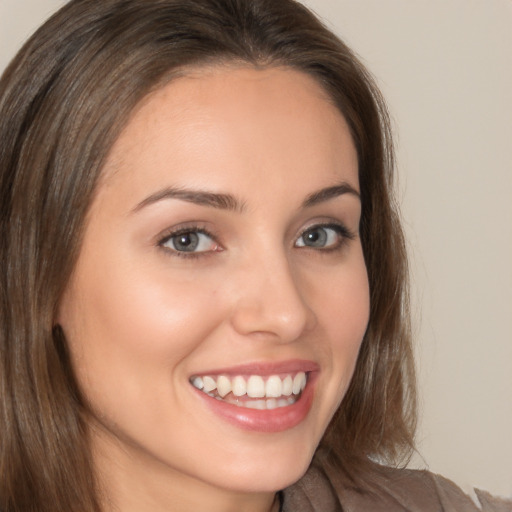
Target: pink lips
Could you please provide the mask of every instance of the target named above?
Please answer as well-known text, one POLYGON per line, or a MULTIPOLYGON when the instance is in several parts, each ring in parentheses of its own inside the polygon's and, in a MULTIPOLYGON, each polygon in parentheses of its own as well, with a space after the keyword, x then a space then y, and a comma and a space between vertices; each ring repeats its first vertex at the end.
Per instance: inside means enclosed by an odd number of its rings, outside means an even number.
POLYGON ((254 363, 202 372, 199 374, 212 376, 225 375, 232 377, 239 375, 245 376, 252 375, 258 375, 263 377, 273 375, 291 374, 303 372, 308 375, 307 385, 300 395, 296 402, 289 406, 272 409, 255 409, 240 407, 222 400, 217 399, 199 390, 194 388, 197 395, 213 413, 242 429, 269 433, 285 431, 299 425, 307 416, 313 403, 315 384, 319 370, 319 366, 311 361, 297 360, 287 360, 289 361, 266 363, 254 363))
POLYGON ((203 375, 219 375, 223 374, 232 376, 239 375, 246 375, 255 374, 265 376, 276 374, 280 374, 298 372, 314 372, 319 370, 318 364, 311 361, 299 360, 289 360, 285 361, 279 362, 260 363, 258 362, 217 369, 199 372, 203 375))

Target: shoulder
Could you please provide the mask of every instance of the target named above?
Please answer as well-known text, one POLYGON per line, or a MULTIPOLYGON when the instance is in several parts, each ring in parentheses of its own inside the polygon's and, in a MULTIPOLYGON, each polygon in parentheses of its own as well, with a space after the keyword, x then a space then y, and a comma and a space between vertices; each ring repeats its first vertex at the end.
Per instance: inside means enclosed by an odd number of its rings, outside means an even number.
POLYGON ((376 465, 375 470, 369 478, 365 489, 348 485, 335 475, 318 465, 313 465, 302 479, 284 492, 284 501, 283 512, 365 512, 370 510, 376 512, 512 512, 512 501, 502 500, 480 491, 475 491, 481 503, 481 509, 454 483, 445 478, 427 471, 390 468, 376 465))

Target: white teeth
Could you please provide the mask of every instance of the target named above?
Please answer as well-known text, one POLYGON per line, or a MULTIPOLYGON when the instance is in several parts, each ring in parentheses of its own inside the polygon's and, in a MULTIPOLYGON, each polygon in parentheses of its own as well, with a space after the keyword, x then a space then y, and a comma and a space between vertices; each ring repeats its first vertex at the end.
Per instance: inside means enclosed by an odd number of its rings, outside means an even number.
POLYGON ((293 388, 293 381, 292 377, 289 375, 283 380, 282 387, 282 394, 286 396, 290 396, 292 394, 293 388))
POLYGON ((276 375, 269 377, 266 383, 265 388, 265 395, 268 397, 274 397, 276 398, 282 396, 282 390, 283 384, 279 376, 276 375))
POLYGON ((271 398, 266 400, 266 409, 273 409, 277 408, 277 401, 275 398, 271 398))
POLYGON ((294 377, 293 382, 293 388, 292 390, 293 394, 299 394, 301 390, 303 390, 306 384, 306 376, 304 372, 300 372, 294 377))
POLYGON ((264 381, 262 377, 254 375, 248 378, 247 385, 247 395, 252 398, 260 398, 265 397, 265 385, 264 381))
POLYGON ((217 391, 219 395, 223 398, 224 397, 229 393, 231 392, 232 388, 230 379, 227 377, 222 375, 218 377, 217 382, 217 391))
POLYGON ((236 403, 237 406, 242 407, 253 409, 264 410, 269 410, 288 406, 295 403, 295 399, 289 399, 277 400, 273 398, 265 400, 262 399, 236 403))
POLYGON ((257 409, 272 409, 287 406, 293 404, 304 389, 307 382, 307 375, 302 371, 293 376, 289 374, 283 377, 276 375, 265 377, 257 375, 252 375, 247 378, 241 376, 229 377, 225 375, 220 375, 216 377, 208 376, 194 376, 191 380, 192 385, 212 397, 242 407, 257 409), (243 397, 260 400, 239 400, 238 397, 243 397))
POLYGON ((232 391, 234 395, 238 397, 241 396, 245 395, 247 391, 247 388, 245 380, 242 376, 237 376, 233 379, 232 386, 232 391))
POLYGON ((194 380, 193 378, 192 383, 197 389, 202 390, 203 388, 203 379, 200 377, 194 377, 194 380))
POLYGON ((253 409, 264 410, 266 409, 266 401, 264 400, 254 400, 252 401, 248 401, 245 405, 245 407, 253 409))
POLYGON ((216 389, 216 382, 212 377, 206 376, 203 379, 203 390, 207 393, 216 389))

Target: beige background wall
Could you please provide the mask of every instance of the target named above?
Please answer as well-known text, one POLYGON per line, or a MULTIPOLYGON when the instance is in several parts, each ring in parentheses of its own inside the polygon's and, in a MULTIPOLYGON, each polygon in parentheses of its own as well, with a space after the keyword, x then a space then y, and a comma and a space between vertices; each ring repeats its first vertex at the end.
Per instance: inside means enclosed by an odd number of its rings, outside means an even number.
MULTIPOLYGON (((396 124, 401 195, 412 260, 414 306, 422 412, 418 441, 423 460, 416 458, 413 463, 444 474, 464 487, 476 486, 512 497, 512 0, 306 0, 307 4, 353 47, 376 76, 388 100, 396 124)), ((0 70, 4 67, 24 39, 44 18, 63 2, 56 0, 0 0, 0 70)))

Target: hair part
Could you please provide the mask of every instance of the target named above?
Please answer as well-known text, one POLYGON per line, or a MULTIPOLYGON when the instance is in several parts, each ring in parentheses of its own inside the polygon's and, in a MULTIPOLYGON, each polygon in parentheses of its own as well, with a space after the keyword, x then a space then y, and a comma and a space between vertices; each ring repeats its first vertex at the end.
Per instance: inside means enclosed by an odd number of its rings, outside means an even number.
POLYGON ((75 265, 88 212, 107 154, 135 108, 144 97, 189 68, 208 64, 237 63, 259 67, 285 66, 304 72, 318 81, 347 120, 358 153, 362 208, 360 231, 370 285, 370 319, 351 385, 320 446, 317 457, 362 486, 374 458, 392 463, 411 452, 415 422, 415 385, 408 319, 407 271, 405 247, 393 194, 393 151, 387 111, 376 85, 350 49, 326 28, 302 5, 292 0, 72 0, 44 24, 25 45, 6 70, 0 83, 0 283, 0 509, 6 512, 100 511, 100 491, 95 479, 88 441, 87 411, 73 375, 62 330, 53 324, 57 306, 75 265))

